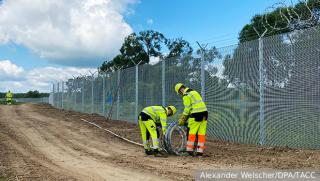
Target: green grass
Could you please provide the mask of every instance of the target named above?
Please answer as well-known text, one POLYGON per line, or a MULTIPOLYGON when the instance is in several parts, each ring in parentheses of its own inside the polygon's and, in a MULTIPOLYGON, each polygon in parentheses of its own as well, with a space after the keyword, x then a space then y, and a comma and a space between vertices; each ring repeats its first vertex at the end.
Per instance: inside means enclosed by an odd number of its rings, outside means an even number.
POLYGON ((0 181, 6 181, 10 180, 11 176, 9 175, 0 175, 0 181))
MULTIPOLYGON (((20 105, 24 103, 18 102, 17 102, 13 100, 12 105, 20 105)), ((0 100, 0 105, 7 105, 5 100, 0 100)))
POLYGON ((8 170, 6 170, 6 168, 2 166, 0 166, 0 181, 5 181, 12 180, 12 173, 8 172, 8 170))

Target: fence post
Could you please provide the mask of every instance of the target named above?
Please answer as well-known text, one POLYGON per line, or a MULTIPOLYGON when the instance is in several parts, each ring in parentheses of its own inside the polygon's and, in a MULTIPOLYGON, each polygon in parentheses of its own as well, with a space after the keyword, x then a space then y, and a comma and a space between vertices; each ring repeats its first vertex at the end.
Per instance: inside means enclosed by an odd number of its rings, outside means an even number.
POLYGON ((117 91, 117 108, 116 115, 116 119, 119 120, 119 116, 120 102, 120 70, 121 72, 120 68, 117 73, 117 86, 118 84, 117 91))
POLYGON ((165 60, 162 60, 162 105, 165 106, 166 106, 165 95, 165 60))
POLYGON ((76 93, 77 95, 77 87, 75 82, 76 82, 74 78, 73 80, 73 82, 74 86, 73 84, 74 88, 74 103, 73 110, 76 110, 77 106, 77 100, 76 102, 77 98, 76 100, 77 96, 76 93))
POLYGON ((106 90, 105 85, 106 75, 104 72, 103 77, 103 90, 102 94, 103 92, 102 100, 103 98, 102 104, 102 108, 103 116, 105 116, 106 112, 105 108, 106 96, 106 90))
POLYGON ((85 109, 84 108, 84 93, 85 89, 84 91, 85 83, 85 78, 83 78, 83 79, 82 83, 83 81, 82 86, 82 111, 83 113, 85 109))
POLYGON ((57 82, 57 107, 59 108, 61 104, 59 103, 60 99, 59 96, 60 86, 59 82, 57 82))
POLYGON ((135 119, 138 115, 138 100, 139 94, 138 90, 139 92, 138 88, 139 72, 139 64, 137 64, 135 68, 136 73, 135 74, 135 90, 136 88, 135 93, 135 117, 134 117, 135 119))
POLYGON ((91 84, 91 114, 95 113, 94 112, 94 91, 93 93, 94 89, 94 78, 92 75, 91 84))
POLYGON ((55 107, 55 101, 54 103, 55 98, 54 100, 55 96, 55 85, 53 82, 52 87, 53 90, 52 93, 53 91, 52 96, 52 106, 55 107))
POLYGON ((263 39, 261 36, 259 39, 259 81, 260 85, 259 89, 260 95, 259 99, 260 111, 259 121, 260 127, 260 145, 264 145, 265 143, 265 132, 264 107, 264 60, 263 49, 264 51, 263 44, 263 39))
POLYGON ((203 48, 202 47, 202 51, 201 64, 201 95, 204 102, 205 100, 205 52, 203 48))
POLYGON ((64 83, 62 80, 62 92, 61 96, 62 94, 61 99, 62 103, 61 104, 62 109, 64 109, 64 102, 63 104, 64 96, 64 83))

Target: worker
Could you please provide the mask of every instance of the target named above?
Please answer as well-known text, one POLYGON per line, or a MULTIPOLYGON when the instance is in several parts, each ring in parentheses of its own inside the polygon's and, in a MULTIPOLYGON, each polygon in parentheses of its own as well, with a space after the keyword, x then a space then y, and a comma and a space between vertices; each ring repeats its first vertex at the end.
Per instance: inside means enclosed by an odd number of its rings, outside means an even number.
POLYGON ((181 126, 186 125, 188 129, 188 136, 187 134, 188 139, 186 147, 186 152, 183 152, 182 155, 198 156, 202 156, 205 148, 205 141, 206 129, 207 125, 208 113, 207 108, 200 94, 196 91, 185 86, 181 82, 175 85, 175 90, 177 94, 182 96, 183 98, 184 110, 182 115, 178 121, 178 125, 181 126), (195 143, 197 139, 197 147, 195 155, 194 153, 195 143))
POLYGON ((167 119, 168 116, 173 116, 176 112, 176 108, 173 106, 164 107, 162 106, 150 106, 143 109, 139 116, 139 124, 140 126, 142 139, 144 148, 147 155, 152 155, 152 154, 156 157, 166 157, 166 155, 159 147, 159 134, 157 128, 157 126, 161 126, 163 135, 166 133, 167 119), (151 135, 153 149, 150 148, 149 139, 151 135))
POLYGON ((11 105, 12 103, 13 95, 10 90, 6 93, 6 101, 8 105, 11 105))

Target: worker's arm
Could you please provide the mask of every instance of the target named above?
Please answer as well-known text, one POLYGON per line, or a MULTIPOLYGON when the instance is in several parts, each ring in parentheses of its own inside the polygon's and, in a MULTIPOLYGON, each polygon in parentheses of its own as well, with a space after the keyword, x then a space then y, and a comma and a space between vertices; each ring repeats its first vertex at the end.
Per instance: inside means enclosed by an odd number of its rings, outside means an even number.
POLYGON ((185 109, 184 107, 183 115, 186 117, 188 117, 190 113, 191 109, 191 101, 189 96, 185 95, 184 97, 183 95, 183 102, 185 109))
POLYGON ((163 134, 164 136, 167 130, 167 117, 166 113, 162 113, 159 115, 162 128, 163 134))
POLYGON ((179 117, 178 124, 179 126, 183 126, 188 118, 189 115, 191 110, 191 102, 190 98, 186 95, 184 96, 183 97, 183 103, 185 107, 183 113, 180 118, 179 117))

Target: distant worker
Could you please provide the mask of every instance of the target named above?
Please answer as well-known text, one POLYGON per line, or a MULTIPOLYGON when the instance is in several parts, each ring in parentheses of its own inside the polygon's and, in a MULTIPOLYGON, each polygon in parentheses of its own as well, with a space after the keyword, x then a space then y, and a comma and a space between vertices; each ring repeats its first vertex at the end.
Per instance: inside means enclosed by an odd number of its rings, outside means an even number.
POLYGON ((208 115, 207 107, 203 101, 201 95, 196 91, 185 86, 181 82, 175 85, 175 90, 177 94, 183 97, 184 110, 182 115, 178 121, 178 126, 182 126, 187 124, 188 132, 188 139, 186 147, 186 152, 182 153, 182 155, 186 155, 194 156, 194 150, 196 139, 197 141, 197 147, 195 156, 202 156, 205 148, 205 143, 206 139, 205 138, 207 125, 208 115))
POLYGON ((161 126, 163 135, 166 133, 167 121, 167 117, 170 116, 174 115, 176 112, 176 108, 173 106, 164 107, 162 106, 150 106, 143 109, 139 116, 139 124, 140 126, 142 139, 146 155, 152 155, 152 154, 157 157, 166 157, 166 155, 159 147, 159 134, 157 130, 157 126, 161 126), (150 146, 149 141, 150 136, 151 136, 153 146, 153 150, 150 146))
POLYGON ((6 93, 6 99, 7 105, 11 105, 12 104, 13 96, 13 95, 10 90, 6 93))

